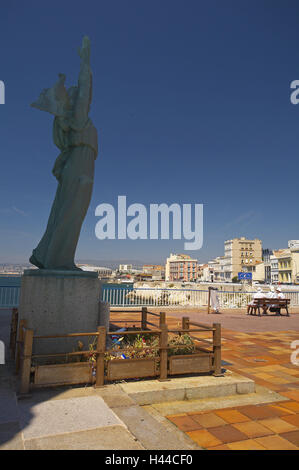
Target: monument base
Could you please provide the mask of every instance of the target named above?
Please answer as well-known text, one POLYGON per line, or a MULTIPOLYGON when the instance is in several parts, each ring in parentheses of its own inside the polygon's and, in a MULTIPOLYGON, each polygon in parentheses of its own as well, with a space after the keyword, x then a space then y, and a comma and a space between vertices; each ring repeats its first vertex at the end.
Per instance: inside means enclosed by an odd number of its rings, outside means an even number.
MULTIPOLYGON (((101 297, 101 283, 96 272, 47 270, 30 269, 24 271, 22 278, 19 311, 19 318, 27 320, 27 327, 34 330, 34 336, 63 335, 63 334, 96 332, 99 324, 99 304, 101 297)), ((51 354, 78 351, 78 341, 84 344, 84 350, 89 350, 88 345, 95 340, 95 337, 77 337, 71 338, 36 339, 33 344, 33 354, 51 354)), ((76 357, 79 361, 80 356, 75 356, 76 357)))

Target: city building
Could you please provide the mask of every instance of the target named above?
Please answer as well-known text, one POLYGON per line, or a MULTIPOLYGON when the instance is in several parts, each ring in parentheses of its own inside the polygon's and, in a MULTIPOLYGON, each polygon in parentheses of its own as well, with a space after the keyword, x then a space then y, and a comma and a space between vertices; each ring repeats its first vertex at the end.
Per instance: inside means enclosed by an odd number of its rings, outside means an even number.
POLYGON ((84 271, 88 271, 97 272, 100 279, 101 278, 106 278, 111 276, 112 274, 112 269, 105 267, 96 266, 88 265, 77 265, 84 271))
POLYGON ((252 274, 252 281, 255 282, 265 282, 265 263, 262 261, 256 261, 256 262, 242 265, 242 271, 245 272, 251 272, 252 274))
POLYGON ((225 270, 227 265, 226 263, 227 259, 223 256, 221 257, 217 257, 214 261, 213 267, 214 275, 214 282, 225 282, 226 280, 226 272, 225 270))
POLYGON ((278 250, 275 251, 274 250, 272 255, 270 255, 271 273, 271 283, 273 284, 277 284, 279 281, 278 261, 277 255, 281 252, 278 250))
POLYGON ((285 283, 289 284, 294 283, 299 283, 299 249, 293 246, 292 249, 287 249, 283 250, 277 255, 278 263, 278 281, 281 283, 285 283))
POLYGON ((264 274, 265 282, 267 283, 271 283, 271 255, 273 255, 273 251, 269 249, 263 249, 262 252, 262 258, 264 263, 265 271, 265 276, 264 274))
POLYGON ((166 259, 165 272, 165 277, 166 281, 196 281, 198 277, 198 262, 196 259, 192 259, 189 255, 181 254, 170 254, 170 257, 166 259))
POLYGON ((289 240, 288 243, 288 248, 293 252, 299 252, 299 240, 289 240))
POLYGON ((225 280, 231 282, 234 278, 238 276, 238 273, 242 271, 242 267, 248 265, 254 266, 256 262, 262 262, 262 244, 261 240, 257 239, 250 240, 243 237, 225 241, 224 248, 225 251, 224 256, 223 268, 225 280))
POLYGON ((143 267, 142 269, 143 273, 149 274, 151 275, 153 280, 161 280, 165 279, 165 266, 159 265, 150 265, 146 264, 148 265, 143 265, 143 267))
POLYGON ((131 272, 133 268, 133 265, 131 264, 120 264, 119 267, 119 271, 122 272, 131 272))

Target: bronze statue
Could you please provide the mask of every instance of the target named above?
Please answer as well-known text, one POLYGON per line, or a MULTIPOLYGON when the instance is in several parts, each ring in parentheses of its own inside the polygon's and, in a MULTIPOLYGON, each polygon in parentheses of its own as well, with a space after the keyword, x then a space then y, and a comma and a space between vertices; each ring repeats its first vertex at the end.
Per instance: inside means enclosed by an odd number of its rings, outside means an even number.
POLYGON ((92 73, 90 67, 90 40, 84 36, 79 54, 81 61, 78 85, 65 89, 65 75, 59 74, 59 80, 52 88, 43 90, 38 100, 32 106, 54 115, 53 138, 55 145, 62 151, 57 158, 52 172, 58 181, 58 187, 49 218, 46 230, 39 244, 33 251, 30 262, 41 269, 74 270, 80 269, 73 262, 82 224, 89 206, 93 187, 95 160, 98 152, 97 137, 97 131, 88 116, 92 97, 92 73))

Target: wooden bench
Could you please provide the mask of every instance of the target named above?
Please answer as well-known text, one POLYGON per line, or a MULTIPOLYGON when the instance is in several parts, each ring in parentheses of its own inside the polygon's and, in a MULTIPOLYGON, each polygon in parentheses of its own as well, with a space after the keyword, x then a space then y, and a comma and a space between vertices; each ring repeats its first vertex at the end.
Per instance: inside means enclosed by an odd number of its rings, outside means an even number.
POLYGON ((288 307, 290 303, 290 299, 282 299, 276 298, 270 299, 264 298, 266 299, 259 298, 261 299, 254 299, 252 303, 248 304, 247 310, 247 314, 250 315, 256 315, 258 311, 258 316, 261 316, 261 308, 264 315, 268 314, 267 311, 271 307, 279 309, 285 309, 286 311, 285 317, 286 316, 290 316, 289 314, 288 307))

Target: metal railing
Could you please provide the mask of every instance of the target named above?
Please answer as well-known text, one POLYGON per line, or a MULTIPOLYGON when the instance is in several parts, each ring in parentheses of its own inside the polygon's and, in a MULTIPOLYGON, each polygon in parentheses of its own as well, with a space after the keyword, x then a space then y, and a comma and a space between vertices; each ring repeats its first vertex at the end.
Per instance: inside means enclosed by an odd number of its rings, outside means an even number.
POLYGON ((0 308, 13 308, 19 306, 20 287, 18 286, 0 286, 0 308))
MULTIPOLYGON (((130 289, 114 287, 110 288, 104 287, 102 295, 103 300, 108 302, 113 306, 190 306, 208 306, 208 290, 186 289, 162 289, 140 288, 130 289)), ((219 289, 218 294, 220 307, 225 308, 245 308, 252 299, 253 292, 242 292, 220 291, 219 289)), ((291 306, 299 305, 299 291, 293 292, 284 292, 285 296, 291 300, 291 306)))
MULTIPOLYGON (((151 307, 160 306, 183 306, 187 307, 208 306, 208 290, 186 289, 172 289, 134 288, 112 287, 104 286, 102 290, 102 300, 108 302, 114 307, 121 306, 121 307, 128 306, 153 306, 151 307)), ((252 300, 253 292, 240 292, 222 291, 218 290, 220 308, 244 308, 252 300)), ((0 308, 12 308, 19 306, 20 286, 0 286, 0 308)), ((289 291, 283 293, 290 301, 290 306, 299 306, 299 291, 289 291)))

